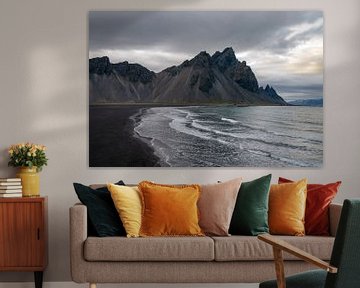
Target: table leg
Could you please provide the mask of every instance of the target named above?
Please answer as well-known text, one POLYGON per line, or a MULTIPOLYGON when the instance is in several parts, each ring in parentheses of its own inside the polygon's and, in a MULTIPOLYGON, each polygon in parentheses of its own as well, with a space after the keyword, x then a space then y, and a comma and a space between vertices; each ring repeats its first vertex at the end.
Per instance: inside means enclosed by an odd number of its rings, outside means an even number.
POLYGON ((42 288, 43 280, 43 271, 36 271, 34 272, 35 284, 35 288, 42 288))

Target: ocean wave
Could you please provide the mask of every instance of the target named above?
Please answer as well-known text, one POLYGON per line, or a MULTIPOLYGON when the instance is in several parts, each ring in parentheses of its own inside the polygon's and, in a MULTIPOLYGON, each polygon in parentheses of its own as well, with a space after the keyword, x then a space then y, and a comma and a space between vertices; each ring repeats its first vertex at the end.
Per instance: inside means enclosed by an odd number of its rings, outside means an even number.
POLYGON ((169 124, 169 126, 173 129, 177 131, 185 134, 190 135, 206 140, 210 140, 219 142, 219 143, 227 145, 229 142, 216 138, 213 138, 210 133, 204 133, 198 130, 192 129, 187 125, 185 124, 189 124, 192 123, 183 118, 177 117, 173 115, 172 120, 169 124))
POLYGON ((254 154, 271 158, 275 160, 277 160, 287 164, 295 165, 301 167, 307 167, 308 165, 306 163, 292 159, 285 157, 277 156, 269 152, 264 151, 260 150, 255 150, 249 149, 245 151, 247 151, 253 154, 254 154))
POLYGON ((295 120, 278 113, 276 107, 265 109, 258 107, 253 108, 251 113, 257 112, 251 117, 247 111, 237 114, 239 110, 233 108, 201 107, 156 107, 147 108, 133 116, 135 122, 134 133, 150 142, 157 156, 162 159, 163 166, 183 167, 190 166, 226 166, 269 167, 273 166, 278 167, 313 167, 322 162, 322 141, 318 135, 323 133, 316 123, 321 121, 320 117, 315 117, 313 122, 303 118, 301 122, 310 122, 305 126, 299 126, 295 120), (266 117, 270 117, 269 121, 265 121, 266 117))
MULTIPOLYGON (((193 120, 191 124, 194 128, 206 131, 220 135, 235 138, 234 140, 241 140, 245 142, 250 141, 257 142, 273 146, 280 147, 284 147, 294 149, 298 149, 302 150, 311 151, 307 146, 303 145, 294 145, 283 142, 279 142, 267 141, 263 139, 259 139, 251 137, 245 137, 239 133, 224 132, 219 130, 214 129, 214 127, 209 127, 199 124, 199 122, 195 120, 193 120)), ((213 139, 216 139, 216 137, 212 136, 213 139)), ((294 138, 298 139, 300 138, 292 137, 290 138, 294 138)), ((230 143, 233 141, 227 141, 230 143)), ((240 146, 241 148, 244 146, 240 146)))
POLYGON ((233 124, 238 123, 238 121, 233 119, 222 117, 221 120, 224 121, 229 122, 233 124))

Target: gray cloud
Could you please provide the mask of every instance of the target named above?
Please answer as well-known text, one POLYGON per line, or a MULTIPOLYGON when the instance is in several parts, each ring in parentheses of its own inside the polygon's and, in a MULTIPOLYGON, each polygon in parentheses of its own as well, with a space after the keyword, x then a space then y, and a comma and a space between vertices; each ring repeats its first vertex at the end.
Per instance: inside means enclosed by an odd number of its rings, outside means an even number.
MULTIPOLYGON (((264 53, 268 55, 267 64, 261 66, 260 72, 268 67, 271 72, 271 57, 285 56, 305 42, 317 37, 322 37, 323 29, 322 21, 323 16, 321 11, 284 11, 268 12, 264 11, 198 12, 162 12, 94 11, 89 14, 89 57, 102 56, 106 52, 113 62, 127 61, 141 64, 155 71, 159 71, 171 65, 177 65, 186 59, 193 57, 201 51, 205 50, 211 54, 228 46, 232 46, 237 54, 241 55, 250 51, 252 59, 241 59, 253 64, 256 70, 256 63, 261 63, 261 58, 264 53)), ((289 71, 276 71, 277 76, 282 73, 291 82, 289 71)), ((267 72, 266 81, 277 80, 275 74, 273 79, 267 72)))
POLYGON ((231 46, 238 51, 252 49, 262 50, 267 48, 272 49, 284 49, 290 47, 294 41, 286 41, 287 27, 297 25, 306 22, 313 22, 323 15, 319 12, 197 12, 112 12, 100 11, 98 12, 90 12, 89 19, 89 45, 90 51, 100 49, 131 49, 151 47, 164 47, 172 51, 185 51, 189 54, 193 54, 205 49, 212 53, 227 46, 231 46))

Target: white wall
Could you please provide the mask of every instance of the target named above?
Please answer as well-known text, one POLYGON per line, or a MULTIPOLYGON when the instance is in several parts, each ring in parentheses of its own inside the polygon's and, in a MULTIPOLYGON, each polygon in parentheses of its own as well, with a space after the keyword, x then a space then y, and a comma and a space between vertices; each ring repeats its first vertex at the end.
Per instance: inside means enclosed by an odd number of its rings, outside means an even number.
MULTIPOLYGON (((60 1, 40 0, 25 1, 17 0, 0 0, 0 176, 14 176, 15 169, 7 167, 6 148, 11 144, 23 141, 32 141, 48 145, 49 166, 41 173, 41 194, 49 196, 49 265, 45 275, 45 281, 69 281, 68 208, 77 200, 71 182, 96 183, 123 179, 130 184, 145 179, 170 183, 213 182, 218 179, 224 180, 241 175, 248 180, 272 171, 275 181, 279 175, 292 178, 309 177, 310 181, 323 183, 340 179, 344 182, 336 201, 341 201, 347 197, 360 197, 360 105, 360 49, 360 0, 304 0, 300 1, 284 0, 180 1, 160 1, 86 0, 80 1, 64 0, 60 1), (253 169, 231 168, 196 168, 190 169, 168 168, 88 168, 88 125, 87 16, 89 10, 134 10, 323 10, 325 19, 324 46, 325 71, 324 92, 325 105, 324 122, 324 166, 319 169, 253 169)), ((33 276, 28 273, 0 273, 0 281, 31 281, 33 276)))

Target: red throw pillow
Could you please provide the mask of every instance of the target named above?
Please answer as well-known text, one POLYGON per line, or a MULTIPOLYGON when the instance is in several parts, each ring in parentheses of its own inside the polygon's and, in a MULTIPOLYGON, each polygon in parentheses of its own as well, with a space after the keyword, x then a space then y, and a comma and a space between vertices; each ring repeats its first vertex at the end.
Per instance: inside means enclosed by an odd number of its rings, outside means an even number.
MULTIPOLYGON (((326 184, 307 184, 307 195, 305 217, 305 234, 308 235, 329 236, 329 207, 331 202, 337 194, 338 188, 342 181, 338 181, 338 182, 326 184)), ((286 183, 293 182, 293 181, 285 178, 279 177, 278 184, 286 183)))

